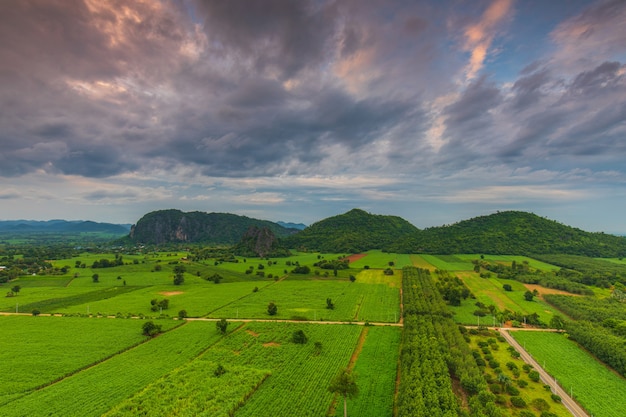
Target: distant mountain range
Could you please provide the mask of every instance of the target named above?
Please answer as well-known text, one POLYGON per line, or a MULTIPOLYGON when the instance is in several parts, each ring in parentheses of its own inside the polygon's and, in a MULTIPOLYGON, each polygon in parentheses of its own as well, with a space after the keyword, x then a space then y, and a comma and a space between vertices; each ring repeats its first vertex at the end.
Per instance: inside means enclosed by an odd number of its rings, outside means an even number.
POLYGON ((31 233, 88 233, 92 232, 105 233, 115 235, 122 235, 130 233, 131 224, 121 224, 101 223, 90 221, 78 221, 56 220, 43 221, 27 220, 9 220, 5 221, 0 221, 0 233, 26 234, 31 233))
POLYGON ((0 221, 0 233, 66 233, 99 232, 125 236, 118 242, 130 244, 198 243, 212 245, 238 245, 239 250, 251 251, 253 247, 272 252, 292 248, 300 250, 348 254, 375 249, 398 253, 429 253, 440 254, 473 253, 519 255, 546 254, 570 254, 597 257, 626 257, 626 237, 602 233, 587 232, 527 212, 505 211, 485 216, 480 216, 451 225, 420 229, 400 217, 373 214, 357 209, 319 221, 307 227, 302 224, 280 222, 276 223, 228 213, 185 212, 171 209, 148 212, 134 226, 84 221, 53 220, 49 221, 0 221), (279 239, 275 243, 271 235, 279 239), (257 232, 250 234, 253 227, 257 232))

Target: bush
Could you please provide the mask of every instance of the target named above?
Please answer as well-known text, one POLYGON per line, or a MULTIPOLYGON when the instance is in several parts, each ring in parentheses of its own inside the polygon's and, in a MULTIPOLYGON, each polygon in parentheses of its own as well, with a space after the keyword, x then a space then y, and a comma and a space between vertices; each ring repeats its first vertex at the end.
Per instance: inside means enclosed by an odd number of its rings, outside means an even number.
POLYGON ((178 317, 181 319, 187 318, 188 316, 187 311, 185 310, 180 310, 178 313, 178 317))
POLYGON ((550 410, 550 406, 547 401, 542 398, 536 398, 531 401, 530 404, 534 409, 541 412, 550 410))
POLYGON ((533 370, 531 371, 530 371, 528 375, 529 379, 535 382, 538 382, 540 379, 540 375, 538 371, 533 370))
POLYGON ((276 315, 277 313, 277 306, 275 303, 271 302, 268 305, 267 310, 268 314, 272 316, 276 315))
POLYGON ((507 395, 508 394, 512 396, 517 396, 521 393, 520 392, 517 388, 512 385, 508 385, 506 388, 507 395))
POLYGON ((226 369, 220 364, 219 363, 217 367, 214 371, 214 376, 219 377, 225 373, 226 373, 226 369))
POLYGON ((523 388, 525 388, 528 384, 528 382, 524 380, 517 380, 517 383, 518 387, 523 388))
POLYGON ((502 391, 501 386, 498 384, 490 384, 489 387, 490 391, 495 394, 500 394, 502 391))
POLYGON ((518 408, 522 408, 526 407, 526 402, 520 397, 514 396, 510 398, 510 401, 512 405, 518 408))
POLYGON ((557 403, 561 403, 562 400, 560 396, 556 394, 552 394, 551 397, 552 400, 557 403))
POLYGON ((520 417, 536 417, 534 413, 527 410, 521 410, 519 414, 520 417))
POLYGON ((298 330, 293 333, 292 338, 293 343, 300 344, 306 344, 308 340, 308 339, 303 330, 298 330))
POLYGON ((152 321, 148 321, 142 325, 143 335, 153 337, 162 332, 162 328, 161 325, 157 325, 153 322, 152 321))
POLYGON ((40 310, 36 309, 35 308, 32 312, 33 317, 34 316, 37 316, 41 314, 40 310))

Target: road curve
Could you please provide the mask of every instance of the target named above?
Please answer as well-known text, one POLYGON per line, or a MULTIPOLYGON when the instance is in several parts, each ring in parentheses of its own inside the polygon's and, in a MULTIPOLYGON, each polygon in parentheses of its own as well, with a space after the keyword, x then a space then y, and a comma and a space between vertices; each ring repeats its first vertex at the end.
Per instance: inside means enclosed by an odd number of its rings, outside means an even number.
POLYGON ((500 329, 500 333, 507 341, 511 345, 520 353, 522 359, 527 363, 533 366, 533 367, 540 375, 542 381, 552 387, 553 392, 561 397, 563 405, 571 412, 574 417, 589 417, 585 410, 568 395, 568 393, 557 384, 555 382, 554 378, 549 375, 516 340, 512 337, 507 329, 500 329))

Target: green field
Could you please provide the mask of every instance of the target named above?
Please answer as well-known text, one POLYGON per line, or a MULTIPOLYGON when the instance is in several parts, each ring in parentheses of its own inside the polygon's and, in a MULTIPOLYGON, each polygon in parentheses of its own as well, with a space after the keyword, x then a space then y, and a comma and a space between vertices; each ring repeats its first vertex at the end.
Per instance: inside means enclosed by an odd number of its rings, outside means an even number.
MULTIPOLYGON (((188 252, 174 251, 122 256, 122 266, 92 268, 93 262, 119 260, 120 255, 87 253, 68 259, 53 261, 55 269, 47 275, 26 275, 0 287, 6 294, 13 285, 20 285, 20 292, 0 298, 0 312, 29 314, 36 309, 42 316, 0 316, 3 333, 0 343, 0 371, 10 376, 0 389, 0 416, 134 416, 138 415, 199 416, 323 416, 342 415, 343 400, 326 390, 330 381, 342 367, 353 367, 362 394, 348 402, 349 414, 375 417, 393 415, 402 329, 385 325, 400 322, 403 266, 450 271, 450 275, 460 277, 476 298, 463 300, 460 307, 451 307, 456 323, 478 324, 476 302, 529 315, 535 313, 547 324, 557 311, 537 297, 531 302, 524 300, 525 286, 517 281, 481 277, 473 271, 472 261, 481 255, 410 255, 370 251, 344 269, 330 270, 312 265, 319 261, 340 259, 349 254, 296 253, 288 258, 266 259, 236 257, 234 263, 216 259, 190 260, 188 252), (150 339, 141 334, 141 327, 148 318, 162 325, 166 332, 150 339), (302 346, 291 341, 295 330, 304 330, 309 342, 302 346), (223 317, 230 322, 226 336, 218 333, 214 322, 223 317), (174 285, 175 268, 185 268, 183 285, 174 285), (310 274, 291 273, 297 264, 310 266, 310 274), (153 309, 150 301, 168 299, 169 307, 153 309), (278 305, 277 314, 270 316, 267 310, 269 302, 278 305), (183 309, 191 320, 174 320, 183 309), (227 371, 222 376, 213 375, 219 365, 227 371), (217 274, 222 278, 217 285, 211 278, 217 274), (512 286, 512 292, 502 290, 505 283, 512 286)), ((534 268, 552 267, 525 257, 484 255, 492 262, 527 262, 534 268)), ((479 324, 493 325, 493 316, 482 317, 479 324)), ((543 394, 529 390, 528 401, 543 394)), ((447 365, 441 360, 442 372, 448 377, 447 365)), ((442 300, 442 314, 449 309, 442 300)))
POLYGON ((605 367, 585 351, 577 346, 573 341, 567 339, 563 334, 539 332, 511 332, 512 336, 552 375, 565 390, 573 393, 575 399, 589 412, 597 417, 619 417, 624 415, 626 380, 605 367))
MULTIPOLYGON (((531 302, 524 300, 524 294, 527 290, 523 284, 517 281, 494 278, 480 278, 477 273, 469 272, 457 272, 456 275, 460 277, 477 299, 468 299, 463 301, 461 306, 451 308, 455 315, 455 320, 460 323, 473 325, 478 324, 478 318, 473 314, 476 309, 475 303, 478 301, 486 305, 494 305, 500 310, 507 309, 514 312, 519 312, 526 315, 537 313, 540 318, 544 323, 548 323, 553 315, 558 313, 556 309, 536 296, 531 302), (508 284, 512 286, 513 291, 506 291, 502 288, 504 284, 508 284)), ((493 316, 481 318, 481 324, 490 325, 494 325, 493 316)))

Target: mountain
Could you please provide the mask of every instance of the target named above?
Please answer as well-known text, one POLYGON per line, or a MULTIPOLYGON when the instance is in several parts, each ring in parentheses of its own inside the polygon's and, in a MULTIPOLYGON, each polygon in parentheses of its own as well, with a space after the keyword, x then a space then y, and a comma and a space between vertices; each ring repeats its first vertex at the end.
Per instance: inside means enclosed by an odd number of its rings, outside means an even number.
POLYGON ((235 246, 233 251, 235 255, 249 257, 282 257, 291 255, 288 248, 283 247, 273 232, 267 227, 260 228, 256 226, 251 226, 243 236, 240 242, 235 246))
POLYGON ((302 223, 295 223, 278 221, 277 224, 285 228, 291 229, 304 230, 306 227, 306 225, 302 223))
POLYGON ((198 243, 234 245, 240 241, 242 237, 252 226, 268 228, 276 237, 284 237, 296 232, 291 229, 287 229, 275 223, 227 213, 183 212, 179 210, 171 209, 150 212, 142 217, 131 229, 129 236, 130 240, 137 243, 153 244, 174 243, 198 243))
POLYGON ((504 211, 495 214, 473 218, 451 225, 425 229, 392 243, 384 248, 390 252, 451 254, 456 253, 477 253, 523 255, 540 254, 570 254, 597 257, 626 257, 626 238, 602 233, 591 233, 540 217, 532 213, 516 211, 504 211))
POLYGON ((302 231, 285 239, 284 243, 287 247, 294 248, 339 253, 356 253, 372 249, 380 249, 390 245, 399 239, 407 238, 420 230, 407 221, 397 216, 371 214, 359 209, 353 209, 347 213, 322 220, 306 228, 302 231))
POLYGON ((101 223, 90 221, 78 221, 56 220, 43 221, 25 220, 12 220, 10 221, 0 221, 0 233, 22 234, 31 233, 58 233, 62 234, 69 233, 93 233, 95 232, 116 235, 123 235, 128 233, 130 229, 130 225, 126 225, 106 223, 101 223))

